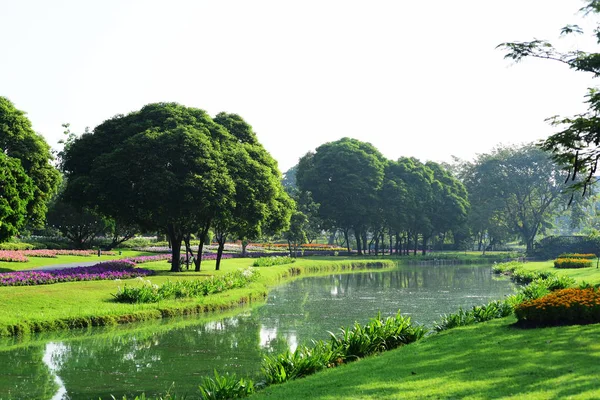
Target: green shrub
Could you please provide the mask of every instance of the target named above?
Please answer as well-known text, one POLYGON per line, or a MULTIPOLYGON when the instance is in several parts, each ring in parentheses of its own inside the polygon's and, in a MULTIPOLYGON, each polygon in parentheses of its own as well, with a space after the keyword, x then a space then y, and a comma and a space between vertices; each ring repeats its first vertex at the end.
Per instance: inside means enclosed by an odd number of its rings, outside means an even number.
POLYGON ((248 269, 232 272, 219 277, 213 276, 207 279, 200 280, 198 279, 173 282, 169 281, 160 286, 153 284, 148 280, 140 279, 143 284, 139 287, 133 287, 125 285, 123 288, 119 288, 116 294, 113 294, 115 301, 125 303, 153 303, 168 299, 176 299, 190 297, 198 297, 220 292, 231 289, 243 287, 260 277, 258 272, 248 268, 248 269))
POLYGON ((21 242, 9 242, 7 243, 0 243, 0 250, 18 251, 23 250, 31 250, 35 248, 34 244, 21 242))
POLYGON ((199 387, 200 395, 200 399, 205 400, 221 400, 243 398, 248 396, 255 392, 254 384, 252 380, 242 378, 238 379, 235 374, 218 375, 218 371, 214 370, 214 378, 210 377, 205 377, 202 383, 199 387))
POLYGON ((515 307, 515 313, 521 325, 528 326, 547 326, 600 323, 600 290, 592 288, 583 289, 577 288, 568 288, 553 292, 541 298, 523 302, 515 307))
POLYGON ((264 357, 261 369, 265 378, 265 384, 269 385, 282 383, 291 380, 307 376, 326 368, 337 365, 336 359, 341 361, 341 355, 336 353, 329 344, 320 341, 314 343, 313 347, 299 346, 294 352, 288 351, 274 355, 268 355, 264 357))
POLYGON ((493 301, 485 305, 475 306, 470 310, 466 311, 459 307, 459 312, 443 315, 441 322, 434 322, 434 330, 438 332, 454 328, 460 326, 465 326, 494 319, 501 318, 511 315, 513 311, 513 307, 510 301, 493 301))
POLYGON ((253 262, 253 267, 268 267, 277 265, 281 265, 293 263, 297 260, 288 256, 275 256, 273 257, 261 257, 257 259, 253 262))
POLYGON ((586 254, 578 253, 562 253, 564 254, 560 254, 557 258, 578 258, 589 259, 593 259, 597 257, 596 254, 590 253, 584 253, 586 254))
POLYGON ((554 261, 554 268, 569 268, 573 269, 580 268, 592 267, 592 260, 584 258, 559 258, 554 261))
POLYGON ((332 350, 341 354, 344 361, 350 361, 364 357, 375 353, 392 349, 418 340, 424 336, 426 329, 421 326, 412 326, 410 318, 401 316, 399 311, 396 316, 384 319, 378 314, 377 318, 371 319, 366 325, 362 325, 355 323, 352 329, 340 328, 341 336, 339 337, 330 332, 331 337, 330 341, 332 350))

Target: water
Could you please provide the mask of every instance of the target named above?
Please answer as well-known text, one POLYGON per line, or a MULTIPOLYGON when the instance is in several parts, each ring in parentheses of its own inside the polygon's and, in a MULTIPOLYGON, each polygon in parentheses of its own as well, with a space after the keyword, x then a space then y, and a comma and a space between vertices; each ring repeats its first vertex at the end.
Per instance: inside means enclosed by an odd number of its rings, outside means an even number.
POLYGON ((99 328, 42 335, 24 344, 9 338, 0 344, 0 399, 110 399, 111 394, 118 398, 139 394, 143 391, 150 395, 163 394, 171 387, 175 393, 195 395, 202 376, 211 375, 215 368, 221 373, 234 372, 239 376, 258 377, 263 355, 310 343, 310 339, 327 339, 328 331, 337 332, 340 326, 349 326, 355 321, 365 323, 379 312, 384 316, 395 315, 399 309, 415 322, 429 326, 444 313, 455 312, 460 306, 467 307, 502 298, 515 290, 510 281, 492 276, 490 267, 456 266, 403 266, 396 270, 306 278, 286 284, 272 290, 265 304, 251 309, 239 309, 224 315, 172 319, 112 328, 99 328))

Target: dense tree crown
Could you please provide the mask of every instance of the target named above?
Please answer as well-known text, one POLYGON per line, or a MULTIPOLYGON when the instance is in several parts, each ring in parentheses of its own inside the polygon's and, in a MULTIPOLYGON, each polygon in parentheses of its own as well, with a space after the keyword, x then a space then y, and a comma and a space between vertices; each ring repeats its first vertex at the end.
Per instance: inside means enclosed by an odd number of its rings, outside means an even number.
POLYGON ((261 146, 251 128, 238 115, 221 113, 213 120, 202 110, 182 106, 175 103, 159 103, 148 105, 133 113, 115 116, 73 142, 65 153, 63 165, 68 182, 64 197, 74 204, 91 208, 121 223, 138 225, 145 230, 166 232, 173 247, 172 270, 179 270, 180 245, 191 233, 198 234, 202 243, 211 225, 223 237, 228 235, 233 238, 252 237, 267 227, 277 230, 284 228, 289 220, 291 204, 279 181, 280 175, 275 162, 261 146))
POLYGON ((26 223, 35 228, 41 225, 44 221, 47 208, 46 204, 56 191, 60 181, 60 173, 49 163, 52 159, 49 146, 42 137, 34 132, 29 120, 22 111, 16 109, 8 99, 0 96, 0 185, 2 192, 0 199, 0 241, 4 241, 16 234, 26 223))

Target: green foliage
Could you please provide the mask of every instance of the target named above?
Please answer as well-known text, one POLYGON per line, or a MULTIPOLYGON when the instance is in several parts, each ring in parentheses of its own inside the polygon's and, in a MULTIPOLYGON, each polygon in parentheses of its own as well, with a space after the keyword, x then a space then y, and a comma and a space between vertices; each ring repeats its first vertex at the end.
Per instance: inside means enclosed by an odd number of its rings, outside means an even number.
POLYGON ((277 256, 273 257, 261 257, 257 259, 253 262, 253 267, 267 267, 287 264, 294 263, 296 260, 288 256, 277 256))
POLYGON ((5 243, 0 243, 0 250, 31 250, 35 248, 36 248, 34 244, 21 242, 9 242, 5 243))
POLYGON ((312 347, 300 346, 293 352, 287 350, 286 352, 274 355, 265 355, 261 368, 263 374, 267 385, 277 384, 307 376, 324 369, 335 365, 336 360, 341 360, 341 355, 337 352, 329 345, 321 341, 314 343, 312 347))
POLYGON ((244 287, 251 282, 255 281, 260 276, 259 273, 251 269, 245 269, 226 274, 222 276, 212 276, 209 278, 201 280, 186 280, 173 282, 169 281, 160 286, 152 283, 148 280, 140 279, 143 283, 142 286, 137 287, 125 286, 113 295, 115 301, 125 303, 155 303, 163 300, 205 296, 231 289, 244 287))
POLYGON ((511 315, 514 309, 508 301, 493 301, 485 305, 475 306, 470 310, 465 311, 461 307, 457 313, 446 314, 442 316, 442 320, 434 323, 434 331, 439 332, 461 326, 465 326, 494 319, 501 318, 511 315))
POLYGON ((537 258, 545 260, 555 259, 562 254, 567 253, 592 253, 594 254, 600 251, 600 237, 578 236, 548 236, 535 244, 531 255, 537 258))
POLYGON ((22 227, 24 215, 22 211, 25 207, 29 225, 33 227, 41 227, 47 210, 46 204, 56 192, 61 179, 58 170, 51 165, 52 156, 50 152, 50 148, 41 135, 36 134, 24 112, 16 109, 12 103, 6 97, 0 97, 0 163, 0 184, 5 194, 0 201, 0 241, 8 240, 6 235, 12 235, 22 227))
POLYGON ((592 267, 592 260, 587 259, 583 258, 559 258, 554 261, 554 268, 581 268, 592 267))
POLYGON ((340 353, 344 361, 352 361, 375 353, 392 349, 418 340, 422 338, 427 330, 421 326, 412 326, 411 322, 409 317, 402 317, 399 311, 396 316, 382 319, 380 314, 375 318, 370 320, 365 326, 357 323, 351 328, 340 328, 341 336, 337 336, 331 332, 331 347, 333 351, 340 353))
POLYGON ((252 380, 242 378, 238 379, 235 374, 218 375, 218 371, 214 370, 214 378, 210 377, 205 377, 202 383, 199 387, 200 395, 200 399, 205 400, 224 400, 242 398, 246 397, 255 392, 254 384, 252 380))
POLYGON ((330 332, 331 338, 329 342, 315 342, 312 347, 300 346, 293 352, 287 351, 281 354, 265 356, 262 367, 266 385, 281 383, 306 376, 326 368, 334 367, 342 363, 349 362, 380 352, 393 349, 421 339, 426 334, 426 329, 421 326, 412 326, 410 318, 401 316, 399 311, 396 316, 382 319, 380 314, 365 325, 357 323, 351 328, 340 328, 341 336, 337 336, 330 332))

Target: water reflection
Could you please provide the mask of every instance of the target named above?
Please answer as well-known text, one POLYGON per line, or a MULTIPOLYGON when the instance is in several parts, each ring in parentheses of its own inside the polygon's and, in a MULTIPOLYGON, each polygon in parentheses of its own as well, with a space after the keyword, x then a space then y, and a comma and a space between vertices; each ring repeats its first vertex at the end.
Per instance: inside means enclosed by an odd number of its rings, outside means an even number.
POLYGON ((258 376, 262 354, 280 352, 315 339, 327 339, 327 331, 335 332, 341 326, 347 326, 356 321, 363 323, 380 312, 384 315, 393 315, 400 309, 419 323, 429 325, 442 314, 455 311, 459 306, 465 307, 501 298, 514 290, 509 281, 493 279, 489 268, 434 266, 423 267, 415 266, 392 271, 329 276, 297 280, 272 291, 265 305, 232 316, 201 323, 186 318, 169 324, 155 322, 138 326, 136 330, 100 329, 87 337, 73 337, 62 341, 50 339, 43 343, 0 352, 0 365, 11 367, 0 369, 0 399, 31 399, 104 398, 130 396, 145 392, 150 395, 162 394, 175 383, 173 390, 177 393, 195 395, 201 376, 211 375, 214 368, 221 372, 233 372, 243 376, 258 376))

